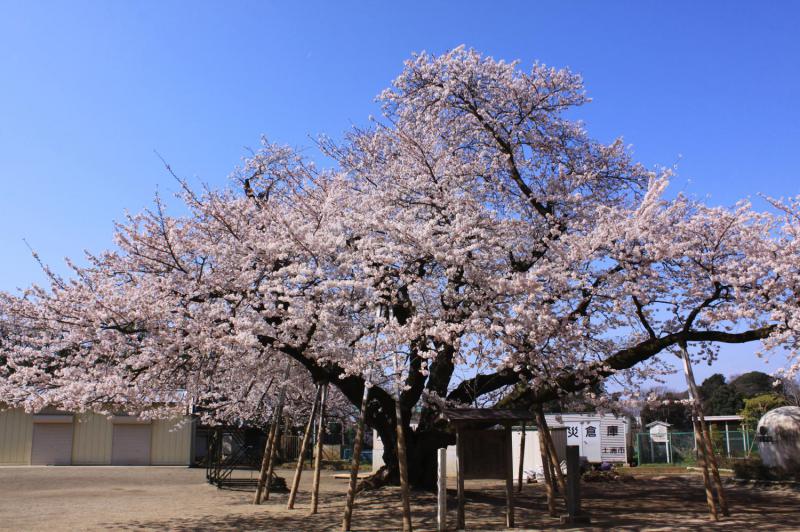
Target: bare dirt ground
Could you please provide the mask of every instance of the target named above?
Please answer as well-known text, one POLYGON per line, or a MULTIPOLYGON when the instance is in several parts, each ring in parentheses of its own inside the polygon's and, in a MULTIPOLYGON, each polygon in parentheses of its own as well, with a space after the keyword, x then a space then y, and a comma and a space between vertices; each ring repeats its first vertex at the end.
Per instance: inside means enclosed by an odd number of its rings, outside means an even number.
MULTIPOLYGON (((334 471, 323 471, 320 512, 312 517, 308 515, 311 474, 306 473, 301 484, 302 491, 295 512, 285 510, 287 494, 277 494, 259 508, 250 504, 253 493, 218 490, 204 482, 204 470, 180 468, 149 467, 0 467, 0 529, 20 531, 35 530, 180 530, 339 530, 347 482, 333 478, 334 471)), ((584 507, 591 515, 593 529, 638 530, 800 530, 800 493, 786 489, 731 486, 727 489, 734 515, 713 525, 707 520, 701 479, 696 476, 643 476, 629 482, 583 483, 584 507)), ((500 482, 468 481, 467 486, 467 528, 471 530, 499 530, 504 528, 504 490, 500 482)), ((395 487, 359 495, 353 521, 353 530, 396 530, 400 522, 399 493, 395 487)), ((559 529, 558 520, 546 516, 543 489, 531 483, 517 499, 516 519, 518 529, 559 529)), ((436 530, 434 494, 414 493, 412 498, 415 530, 436 530)), ((455 490, 449 490, 449 523, 455 522, 455 490)), ((290 471, 282 470, 278 474, 291 479, 290 471)))

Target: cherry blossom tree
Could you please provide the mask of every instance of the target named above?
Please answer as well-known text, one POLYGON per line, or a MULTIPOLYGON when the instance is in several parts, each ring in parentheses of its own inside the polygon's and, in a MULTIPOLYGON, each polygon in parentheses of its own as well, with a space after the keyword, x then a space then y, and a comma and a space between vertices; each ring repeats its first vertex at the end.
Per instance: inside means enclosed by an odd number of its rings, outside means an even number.
POLYGON ((0 296, 0 392, 7 403, 37 408, 49 403, 76 409, 102 404, 149 410, 176 390, 225 419, 265 417, 272 411, 276 386, 293 386, 286 408, 308 406, 312 382, 330 382, 351 405, 359 406, 365 386, 369 388, 366 421, 384 440, 386 465, 377 480, 396 480, 396 405, 402 417, 411 483, 432 486, 436 448, 451 438, 438 421, 442 404, 490 404, 531 407, 612 377, 632 386, 658 369, 662 356, 688 343, 697 357, 716 358, 715 345, 762 340, 766 349, 796 349, 798 325, 798 201, 773 201, 771 213, 756 212, 747 202, 731 208, 712 208, 682 196, 666 199, 669 171, 650 172, 635 162, 620 139, 606 145, 590 138, 582 125, 565 114, 588 101, 578 75, 537 64, 528 70, 460 48, 440 56, 420 54, 409 60, 391 88, 379 95, 384 115, 336 142, 322 138, 318 147, 336 164, 323 171, 288 147, 267 143, 236 172, 228 189, 197 192, 181 180, 188 215, 168 217, 161 203, 117 226, 117 249, 90 257, 68 280, 50 273, 51 286, 0 296), (290 383, 282 379, 287 359, 294 367, 290 383))

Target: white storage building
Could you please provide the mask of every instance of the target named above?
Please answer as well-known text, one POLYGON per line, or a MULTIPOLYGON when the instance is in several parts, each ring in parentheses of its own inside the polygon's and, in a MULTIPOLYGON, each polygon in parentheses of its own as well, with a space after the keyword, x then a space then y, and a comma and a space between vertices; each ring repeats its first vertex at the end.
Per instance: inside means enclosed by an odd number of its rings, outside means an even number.
POLYGON ((607 462, 612 463, 627 463, 631 424, 629 418, 610 413, 565 413, 561 414, 546 414, 548 424, 566 426, 566 433, 567 445, 580 446, 580 456, 585 458, 591 463, 607 462))

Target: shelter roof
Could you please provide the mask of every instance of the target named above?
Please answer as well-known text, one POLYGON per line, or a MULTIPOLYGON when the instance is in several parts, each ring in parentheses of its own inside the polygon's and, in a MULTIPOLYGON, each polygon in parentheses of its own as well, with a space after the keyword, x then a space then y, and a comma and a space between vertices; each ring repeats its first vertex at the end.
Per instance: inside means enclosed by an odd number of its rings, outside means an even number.
POLYGON ((448 421, 455 424, 465 423, 486 422, 491 422, 497 424, 502 424, 532 421, 535 419, 533 413, 529 411, 520 409, 513 409, 471 408, 445 408, 442 412, 444 418, 448 421))

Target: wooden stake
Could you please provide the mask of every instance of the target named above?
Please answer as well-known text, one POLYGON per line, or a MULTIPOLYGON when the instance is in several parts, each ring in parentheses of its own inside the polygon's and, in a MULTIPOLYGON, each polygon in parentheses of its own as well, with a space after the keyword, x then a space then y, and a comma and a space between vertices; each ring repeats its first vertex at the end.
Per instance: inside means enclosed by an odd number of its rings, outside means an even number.
POLYGON ((325 409, 328 391, 328 383, 322 384, 322 391, 320 399, 319 416, 319 421, 317 433, 316 450, 316 454, 314 464, 314 470, 312 492, 311 508, 310 513, 315 515, 318 511, 319 497, 319 488, 323 448, 323 442, 325 431, 325 409))
POLYGON ((447 528, 447 494, 446 490, 447 476, 447 448, 441 448, 437 450, 437 464, 438 468, 437 481, 437 532, 446 532, 447 528))
POLYGON ((464 464, 463 435, 458 427, 456 429, 456 444, 457 466, 457 521, 456 528, 459 530, 465 529, 465 504, 464 481, 464 473, 465 475, 464 464))
MULTIPOLYGON (((686 343, 680 344, 681 356, 683 362, 685 378, 689 389, 690 396, 700 429, 700 443, 704 449, 706 458, 705 462, 706 466, 710 468, 716 492, 717 499, 722 514, 726 516, 730 515, 726 497, 719 473, 708 428, 705 421, 699 391, 695 379, 686 343)), ((716 510, 712 513, 716 515, 716 510)))
POLYGON ((342 526, 342 531, 346 532, 350 531, 352 514, 356 492, 360 461, 360 457, 364 435, 365 418, 368 401, 368 397, 369 389, 365 382, 364 390, 361 403, 354 444, 353 455, 351 462, 350 478, 346 501, 345 511, 342 526))
POLYGON ((277 422, 274 418, 274 412, 268 435, 266 441, 260 469, 256 492, 254 496, 253 504, 257 505, 261 503, 263 492, 267 477, 267 473, 269 468, 270 457, 272 453, 272 446, 274 443, 274 434, 277 429, 277 422))
POLYGON ((522 489, 524 472, 524 460, 525 452, 526 436, 525 423, 522 421, 519 456, 518 477, 518 493, 521 493, 522 489))
POLYGON ((554 517, 558 516, 555 505, 554 483, 552 467, 550 461, 549 454, 543 433, 545 431, 539 426, 537 430, 538 435, 540 452, 545 483, 546 494, 547 498, 548 512, 550 516, 554 517))
POLYGON ((305 454, 313 431, 313 427, 316 414, 321 393, 321 386, 317 384, 311 412, 304 433, 300 448, 295 472, 287 505, 287 509, 293 509, 305 460, 305 454))
POLYGON ((505 431, 505 435, 506 441, 504 447, 504 452, 506 465, 505 469, 506 491, 506 528, 514 528, 515 524, 514 511, 513 469, 513 459, 512 434, 510 426, 506 426, 505 431))
MULTIPOLYGON (((262 495, 264 495, 264 500, 268 500, 271 485, 272 475, 274 468, 274 456, 277 445, 276 442, 282 415, 282 411, 285 400, 286 389, 284 385, 281 385, 278 400, 267 440, 263 457, 256 491, 253 503, 259 505, 262 501, 262 495)), ((291 369, 291 363, 287 360, 284 372, 283 384, 287 381, 290 375, 291 369)))
POLYGON ((716 522, 719 518, 710 477, 708 465, 707 453, 699 423, 694 416, 693 425, 696 445, 698 450, 698 455, 702 461, 702 469, 706 498, 709 511, 709 517, 716 522))
POLYGON ((558 484, 559 489, 562 495, 566 498, 566 483, 561 466, 558 460, 558 456, 548 428, 546 418, 541 404, 536 404, 535 411, 536 422, 544 438, 548 457, 552 466, 554 474, 554 479, 558 484))
POLYGON ((712 475, 712 479, 716 489, 717 500, 721 511, 724 516, 730 516, 729 506, 728 508, 727 500, 720 476, 709 429, 706 422, 701 408, 699 414, 700 425, 705 442, 705 446, 709 457, 709 464, 712 475))
POLYGON ((396 413, 397 452, 400 480, 403 517, 403 532, 412 532, 410 505, 410 496, 409 491, 406 446, 402 414, 402 407, 399 393, 397 393, 395 403, 396 413))
POLYGON ((282 417, 282 406, 281 404, 278 413, 279 419, 276 420, 275 429, 272 435, 273 440, 270 445, 269 453, 270 453, 268 464, 267 481, 264 486, 264 494, 263 499, 264 501, 269 500, 275 464, 275 458, 278 446, 280 445, 280 417, 282 417))

